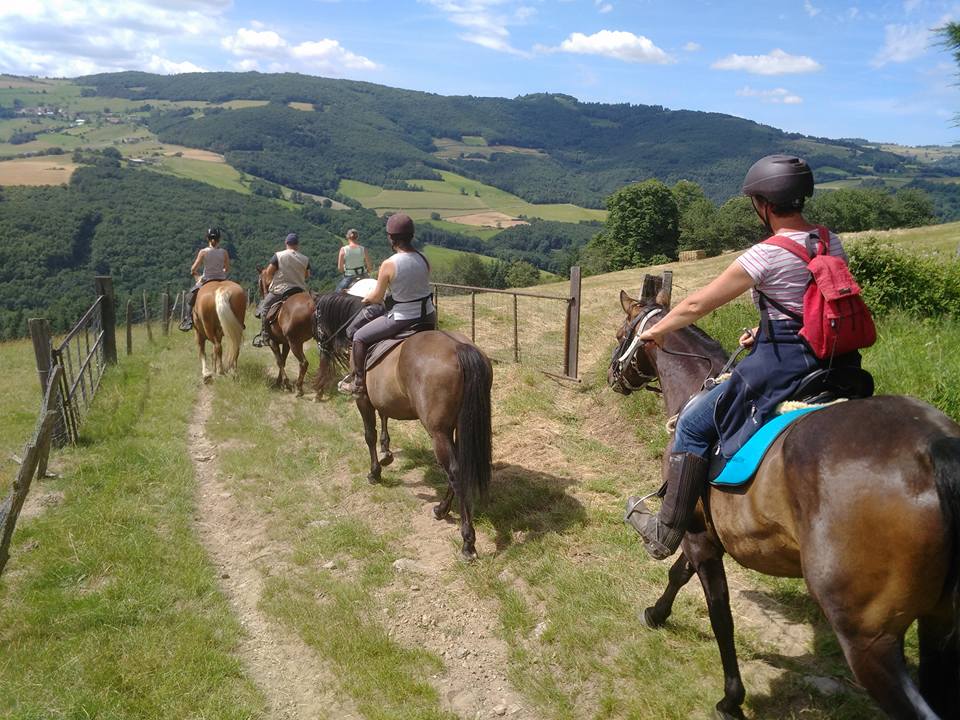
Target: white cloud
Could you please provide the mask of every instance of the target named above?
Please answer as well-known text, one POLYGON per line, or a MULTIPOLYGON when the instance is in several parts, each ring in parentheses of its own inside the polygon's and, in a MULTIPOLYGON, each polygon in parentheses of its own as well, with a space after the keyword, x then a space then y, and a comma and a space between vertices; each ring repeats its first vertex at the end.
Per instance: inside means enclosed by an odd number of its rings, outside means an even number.
POLYGON ((691 41, 683 45, 683 50, 687 52, 695 52, 700 50, 702 46, 698 43, 691 41))
POLYGON ((73 76, 98 72, 137 69, 167 73, 198 70, 198 66, 189 61, 171 59, 164 46, 201 33, 207 28, 217 25, 232 0, 33 0, 27 2, 0 4, 0 64, 6 72, 59 76, 73 76))
POLYGON ((559 51, 578 54, 598 55, 631 62, 666 64, 674 62, 673 58, 644 36, 625 31, 601 30, 589 36, 578 32, 573 33, 560 44, 559 51))
POLYGON ((515 0, 418 0, 435 7, 445 14, 449 22, 466 30, 459 37, 463 40, 493 50, 524 56, 530 54, 514 47, 510 42, 510 26, 526 23, 537 12, 534 7, 515 0))
POLYGON ((813 5, 809 0, 804 0, 804 9, 808 15, 812 18, 819 14, 821 10, 813 5))
POLYGON ((768 90, 755 89, 749 86, 745 86, 736 92, 736 96, 759 98, 763 103, 786 104, 792 105, 803 103, 803 98, 790 92, 784 88, 776 88, 768 90))
POLYGON ((595 5, 600 13, 605 14, 611 12, 614 8, 612 4, 603 0, 594 0, 595 5))
POLYGON ((712 68, 722 70, 737 70, 762 75, 773 75, 814 72, 823 69, 821 65, 808 56, 791 55, 778 48, 765 55, 746 55, 732 54, 720 59, 713 63, 712 68))
POLYGON ((880 67, 888 63, 897 63, 906 62, 924 54, 930 45, 931 33, 928 28, 918 25, 901 25, 891 24, 885 26, 885 42, 883 47, 872 60, 873 67, 880 67))
POLYGON ((239 58, 234 67, 244 70, 265 69, 271 71, 300 71, 310 73, 340 74, 344 70, 375 70, 378 66, 372 60, 345 49, 337 40, 329 38, 292 45, 274 31, 239 28, 235 34, 221 39, 221 47, 239 58))

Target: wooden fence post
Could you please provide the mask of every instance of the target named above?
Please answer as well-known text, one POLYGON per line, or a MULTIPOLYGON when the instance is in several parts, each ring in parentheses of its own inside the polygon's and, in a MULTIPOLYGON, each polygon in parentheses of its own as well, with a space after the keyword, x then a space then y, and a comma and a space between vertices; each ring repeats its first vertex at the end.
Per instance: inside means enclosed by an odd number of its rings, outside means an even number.
POLYGON ((578 374, 579 340, 579 331, 581 308, 581 266, 571 266, 570 271, 570 299, 568 303, 565 327, 564 346, 565 353, 564 366, 564 375, 573 378, 577 378, 578 374))
POLYGON ((673 271, 665 270, 662 274, 662 282, 660 291, 658 294, 658 302, 661 302, 668 310, 671 304, 673 271))
POLYGON ((153 337, 148 304, 147 291, 143 289, 142 298, 142 302, 144 319, 147 330, 148 341, 152 343, 154 339, 153 337))
POLYGON ((165 289, 161 296, 162 333, 163 336, 169 336, 170 314, 170 297, 168 289, 165 289))
POLYGON ((104 334, 103 343, 105 361, 109 364, 117 364, 116 331, 116 315, 114 290, 111 276, 97 276, 94 278, 96 295, 103 298, 100 305, 101 319, 101 328, 104 334))
POLYGON ((52 346, 49 322, 42 318, 29 318, 28 324, 34 351, 37 370, 42 394, 46 394, 50 374, 52 367, 52 346))
POLYGON ((133 306, 133 302, 132 298, 128 298, 126 306, 126 355, 132 355, 132 326, 133 306))

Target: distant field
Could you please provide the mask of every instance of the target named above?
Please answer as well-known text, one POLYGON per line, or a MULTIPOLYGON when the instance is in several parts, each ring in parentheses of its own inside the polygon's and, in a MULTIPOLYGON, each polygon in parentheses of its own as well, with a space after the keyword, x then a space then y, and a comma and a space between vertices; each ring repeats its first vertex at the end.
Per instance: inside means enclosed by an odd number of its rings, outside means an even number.
POLYGON ((948 146, 904 146, 893 144, 879 144, 875 145, 867 145, 886 151, 909 157, 914 158, 922 162, 933 162, 948 157, 955 157, 960 156, 960 145, 948 146))
POLYGON ((844 243, 859 242, 867 239, 874 238, 883 242, 915 250, 920 249, 926 252, 944 252, 950 255, 955 254, 960 248, 960 222, 954 222, 945 224, 917 228, 899 229, 880 231, 868 231, 856 233, 847 233, 842 236, 844 243))
POLYGON ((867 175, 863 176, 851 175, 843 179, 822 183, 815 185, 819 189, 824 189, 859 188, 864 180, 875 181, 879 179, 883 181, 886 186, 893 188, 899 188, 911 182, 915 178, 912 176, 885 176, 867 175))
POLYGON ((187 179, 200 181, 216 187, 250 195, 250 191, 243 181, 243 175, 233 167, 223 162, 214 162, 204 159, 198 159, 187 157, 174 157, 170 156, 162 158, 158 164, 145 166, 149 169, 158 172, 164 172, 187 179))
MULTIPOLYGON (((496 258, 481 255, 437 246, 427 245, 423 247, 423 252, 429 260, 434 272, 444 272, 450 270, 455 260, 463 256, 473 256, 478 258, 484 263, 489 265, 496 262, 496 258)), ((558 275, 541 270, 541 283, 554 282, 561 279, 558 275)))
POLYGON ((230 109, 241 109, 257 107, 261 107, 269 104, 269 100, 233 100, 222 103, 218 106, 230 109))
POLYGON ((444 220, 423 220, 418 223, 418 226, 428 225, 455 233, 459 233, 479 238, 483 240, 487 240, 497 235, 502 230, 495 228, 472 227, 444 220))
POLYGON ((0 163, 0 185, 57 185, 67 183, 77 166, 68 160, 68 156, 47 156, 8 160, 0 163))
POLYGON ((293 109, 310 112, 315 111, 314 103, 300 102, 289 102, 287 105, 293 109))
MULTIPOLYGON (((571 204, 546 204, 540 205, 529 203, 510 193, 451 172, 441 172, 442 180, 410 179, 410 183, 423 187, 424 191, 406 191, 386 190, 369 184, 351 180, 342 181, 339 188, 341 193, 356 199, 364 206, 382 212, 402 210, 408 213, 415 219, 428 219, 433 212, 439 213, 442 219, 450 223, 457 224, 454 218, 459 215, 475 214, 490 211, 498 212, 513 218, 523 215, 533 218, 570 222, 605 219, 606 211, 582 208, 571 204)), ((468 225, 461 225, 461 232, 472 233, 472 228, 468 225)))
POLYGON ((547 157, 546 153, 536 149, 504 145, 488 145, 482 137, 474 136, 464 136, 463 140, 458 140, 447 138, 434 138, 434 144, 437 148, 434 154, 438 157, 446 159, 453 159, 458 158, 462 155, 475 155, 480 154, 487 158, 494 153, 512 153, 547 157))

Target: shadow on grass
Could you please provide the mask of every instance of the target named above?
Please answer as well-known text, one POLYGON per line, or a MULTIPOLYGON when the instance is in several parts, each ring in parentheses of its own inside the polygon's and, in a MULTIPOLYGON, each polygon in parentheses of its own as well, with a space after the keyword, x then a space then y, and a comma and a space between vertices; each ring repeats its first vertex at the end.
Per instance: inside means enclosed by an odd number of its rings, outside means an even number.
MULTIPOLYGON (((499 553, 517 542, 532 542, 549 533, 563 533, 572 527, 586 522, 587 514, 581 503, 567 493, 567 488, 576 485, 576 480, 556 476, 508 463, 494 463, 488 497, 477 505, 476 517, 490 522, 495 532, 495 543, 499 553), (516 539, 518 534, 522 534, 522 540, 516 539)), ((392 480, 386 474, 382 483, 389 487, 401 484, 396 475, 418 468, 424 468, 423 485, 432 489, 434 493, 416 492, 417 496, 424 501, 440 501, 447 492, 448 482, 431 449, 420 446, 403 448, 402 459, 392 480)))

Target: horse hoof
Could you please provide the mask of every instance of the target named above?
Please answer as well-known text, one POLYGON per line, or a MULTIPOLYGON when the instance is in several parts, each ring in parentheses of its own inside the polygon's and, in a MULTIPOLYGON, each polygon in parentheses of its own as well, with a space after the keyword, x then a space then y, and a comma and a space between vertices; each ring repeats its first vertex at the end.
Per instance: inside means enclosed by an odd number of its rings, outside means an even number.
POLYGON ((369 484, 376 484, 380 482, 381 477, 379 473, 370 473, 367 477, 369 484))
POLYGON ((447 516, 448 512, 441 512, 441 507, 439 504, 434 507, 432 511, 433 515, 436 520, 442 520, 447 516))
POLYGON ((387 452, 386 454, 382 455, 379 459, 380 464, 383 466, 388 466, 393 463, 394 457, 391 452, 387 452))
POLYGON ((739 707, 734 708, 732 711, 726 710, 722 707, 724 701, 719 701, 716 706, 714 713, 714 718, 717 720, 746 720, 746 718, 742 711, 739 707))
POLYGON ((214 379, 212 375, 207 375, 203 376, 203 383, 206 384, 210 384, 214 381, 212 380, 214 379))
POLYGON ((653 607, 648 607, 643 610, 639 617, 642 625, 650 629, 657 629, 663 626, 664 622, 656 619, 653 613, 653 607))
POLYGON ((464 548, 461 552, 461 561, 468 563, 472 563, 478 559, 478 555, 475 549, 470 549, 464 548))

